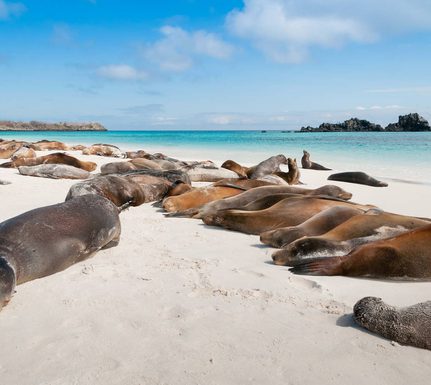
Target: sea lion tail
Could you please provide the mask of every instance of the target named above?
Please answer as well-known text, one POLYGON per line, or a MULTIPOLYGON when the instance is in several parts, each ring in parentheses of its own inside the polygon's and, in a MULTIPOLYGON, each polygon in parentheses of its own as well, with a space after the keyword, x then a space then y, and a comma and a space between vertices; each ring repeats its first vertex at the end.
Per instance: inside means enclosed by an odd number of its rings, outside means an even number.
POLYGON ((323 258, 311 258, 304 262, 300 262, 293 267, 288 270, 293 273, 303 275, 326 275, 330 276, 333 275, 337 275, 341 273, 340 264, 340 257, 325 257, 323 258))
POLYGON ((13 167, 13 163, 11 162, 7 162, 0 164, 0 167, 3 168, 11 168, 13 167))

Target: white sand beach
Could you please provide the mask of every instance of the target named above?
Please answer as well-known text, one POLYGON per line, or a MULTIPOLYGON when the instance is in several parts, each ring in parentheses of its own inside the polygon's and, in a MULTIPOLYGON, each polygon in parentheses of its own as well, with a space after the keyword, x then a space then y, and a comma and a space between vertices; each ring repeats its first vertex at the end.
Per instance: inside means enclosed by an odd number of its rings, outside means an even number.
MULTIPOLYGON (((353 303, 365 296, 377 296, 392 305, 404 306, 431 299, 431 282, 401 282, 339 277, 305 277, 291 274, 286 268, 271 264, 272 249, 261 244, 258 237, 206 226, 200 220, 181 218, 165 218, 160 210, 146 203, 121 213, 122 237, 117 247, 99 252, 92 258, 54 275, 20 285, 9 304, 0 313, 0 385, 76 385, 218 384, 368 384, 429 384, 431 376, 431 351, 402 346, 372 334, 356 326, 351 317, 353 303)), ((336 184, 353 193, 352 201, 373 204, 387 211, 431 218, 431 185, 387 181, 390 187, 382 188, 326 181, 331 171, 301 170, 303 182, 309 187, 336 184)), ((14 169, 0 169, 0 179, 13 182, 0 187, 0 221, 38 207, 63 201, 71 185, 77 181, 47 179, 22 176, 14 169)), ((114 160, 70 151, 71 155, 102 164, 114 160)), ((192 158, 187 151, 167 154, 184 159, 192 158)), ((220 153, 220 159, 212 159, 218 164, 234 155, 220 153)))

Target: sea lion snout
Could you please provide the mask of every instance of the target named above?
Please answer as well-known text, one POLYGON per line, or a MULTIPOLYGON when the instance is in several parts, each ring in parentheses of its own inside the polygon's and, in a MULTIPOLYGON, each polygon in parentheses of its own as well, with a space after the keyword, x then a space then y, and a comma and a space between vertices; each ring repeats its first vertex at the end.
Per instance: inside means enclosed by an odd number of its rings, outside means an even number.
POLYGON ((9 302, 13 293, 16 283, 16 278, 14 269, 4 257, 0 257, 0 310, 9 302))

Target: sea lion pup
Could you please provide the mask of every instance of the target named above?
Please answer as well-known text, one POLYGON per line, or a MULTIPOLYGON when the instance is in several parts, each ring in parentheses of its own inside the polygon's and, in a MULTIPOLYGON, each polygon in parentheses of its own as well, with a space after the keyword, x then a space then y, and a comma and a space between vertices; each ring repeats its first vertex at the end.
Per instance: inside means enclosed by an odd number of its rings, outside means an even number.
POLYGON ((330 207, 337 206, 347 206, 365 210, 373 206, 355 204, 341 200, 335 200, 332 198, 319 196, 319 197, 299 195, 286 198, 270 207, 263 210, 253 211, 231 210, 220 210, 213 214, 204 215, 202 219, 205 224, 220 226, 230 230, 238 231, 250 234, 254 234, 258 235, 266 231, 289 226, 295 226, 305 221, 314 215, 330 207))
POLYGON ((31 144, 30 145, 31 148, 37 151, 50 150, 68 150, 69 146, 64 143, 56 141, 42 140, 41 141, 35 142, 31 144))
POLYGON ((116 206, 120 207, 127 203, 128 203, 132 206, 138 206, 146 202, 146 197, 140 185, 132 179, 120 176, 109 175, 107 176, 100 176, 81 182, 75 184, 71 186, 67 195, 65 201, 81 196, 89 194, 99 195, 113 202, 116 206))
POLYGON ((67 165, 61 164, 41 164, 34 166, 22 166, 18 167, 18 170, 21 175, 40 177, 55 179, 88 179, 91 175, 89 172, 79 168, 67 165))
POLYGON ((76 158, 66 154, 62 153, 54 153, 47 155, 43 156, 34 158, 19 158, 13 161, 0 164, 0 167, 7 168, 17 168, 20 166, 35 166, 41 164, 64 164, 76 167, 90 172, 96 170, 97 164, 93 162, 86 161, 82 161, 76 158))
POLYGON ((290 185, 302 184, 300 181, 300 172, 295 159, 288 158, 287 162, 288 166, 288 173, 280 171, 274 173, 275 175, 280 177, 284 180, 290 185))
POLYGON ((303 155, 301 159, 302 168, 306 169, 321 170, 332 170, 317 163, 311 161, 310 158, 310 153, 305 150, 303 150, 303 155))
POLYGON ((263 161, 257 165, 249 168, 247 171, 247 176, 251 179, 257 179, 264 176, 268 174, 272 174, 276 172, 280 172, 280 164, 287 164, 287 160, 285 156, 281 154, 271 157, 263 161))
POLYGON ((101 249, 116 246, 119 241, 121 230, 119 215, 119 209, 108 200, 97 195, 90 194, 57 204, 34 209, 0 223, 0 309, 10 300, 16 285, 53 274, 63 270, 74 264, 90 257, 101 249))
POLYGON ((289 270, 297 274, 316 275, 339 275, 357 277, 362 276, 374 278, 396 278, 427 279, 431 279, 431 224, 412 230, 394 237, 376 241, 356 247, 348 255, 337 257, 314 258, 302 263, 295 265, 289 270))
POLYGON ((235 197, 225 199, 209 203, 201 208, 195 218, 201 218, 205 215, 212 213, 216 213, 218 210, 233 209, 240 209, 246 205, 261 198, 276 194, 281 194, 285 193, 309 195, 324 195, 347 200, 351 199, 352 194, 337 186, 331 185, 326 185, 316 189, 305 189, 305 188, 283 185, 281 186, 264 186, 251 189, 235 197))
POLYGON ((118 147, 113 145, 107 144, 94 144, 82 150, 82 154, 85 155, 94 155, 111 157, 115 157, 124 158, 124 155, 118 147))
POLYGON ((297 226, 285 227, 270 231, 260 234, 260 241, 263 243, 273 247, 279 248, 283 247, 300 238, 308 236, 314 236, 323 234, 337 226, 352 217, 363 213, 363 210, 352 207, 335 206, 322 211, 297 226))
POLYGON ((350 252, 354 247, 380 239, 391 237, 422 226, 428 225, 430 222, 426 220, 413 217, 384 212, 377 209, 371 209, 364 213, 351 218, 325 233, 319 236, 306 237, 296 240, 272 255, 275 264, 291 266, 304 260, 311 257, 333 255, 344 255, 350 252))
POLYGON ((353 310, 353 317, 356 323, 372 332, 380 335, 386 338, 404 345, 409 345, 425 349, 431 350, 431 301, 420 303, 404 308, 395 308, 384 303, 381 298, 371 297, 364 297, 355 304, 353 310))
POLYGON ((232 160, 226 160, 221 166, 221 168, 224 168, 232 171, 236 173, 238 176, 243 177, 247 177, 247 173, 249 169, 250 168, 242 166, 236 162, 232 160))
POLYGON ((11 155, 11 160, 13 161, 19 158, 33 158, 37 157, 37 155, 34 149, 31 148, 26 145, 23 145, 20 149, 13 153, 12 157, 11 155))
POLYGON ((376 187, 387 187, 388 185, 387 183, 379 181, 363 172, 344 172, 340 173, 332 174, 326 179, 331 180, 340 181, 350 183, 362 184, 371 186, 376 187))

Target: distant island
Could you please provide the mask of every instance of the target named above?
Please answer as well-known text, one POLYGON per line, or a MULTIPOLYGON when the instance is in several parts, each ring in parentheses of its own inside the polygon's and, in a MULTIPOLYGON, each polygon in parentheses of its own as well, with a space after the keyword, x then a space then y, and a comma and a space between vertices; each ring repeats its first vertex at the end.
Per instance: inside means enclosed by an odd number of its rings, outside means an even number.
POLYGON ((348 119, 342 123, 324 123, 317 127, 302 127, 299 132, 412 132, 431 131, 431 128, 427 120, 416 113, 411 113, 407 115, 401 116, 400 115, 397 123, 391 123, 384 128, 380 125, 372 123, 368 121, 355 118, 348 119))
POLYGON ((50 123, 35 121, 25 122, 3 121, 0 120, 0 131, 108 131, 105 127, 99 123, 94 122, 82 123, 61 122, 57 123, 50 123))

